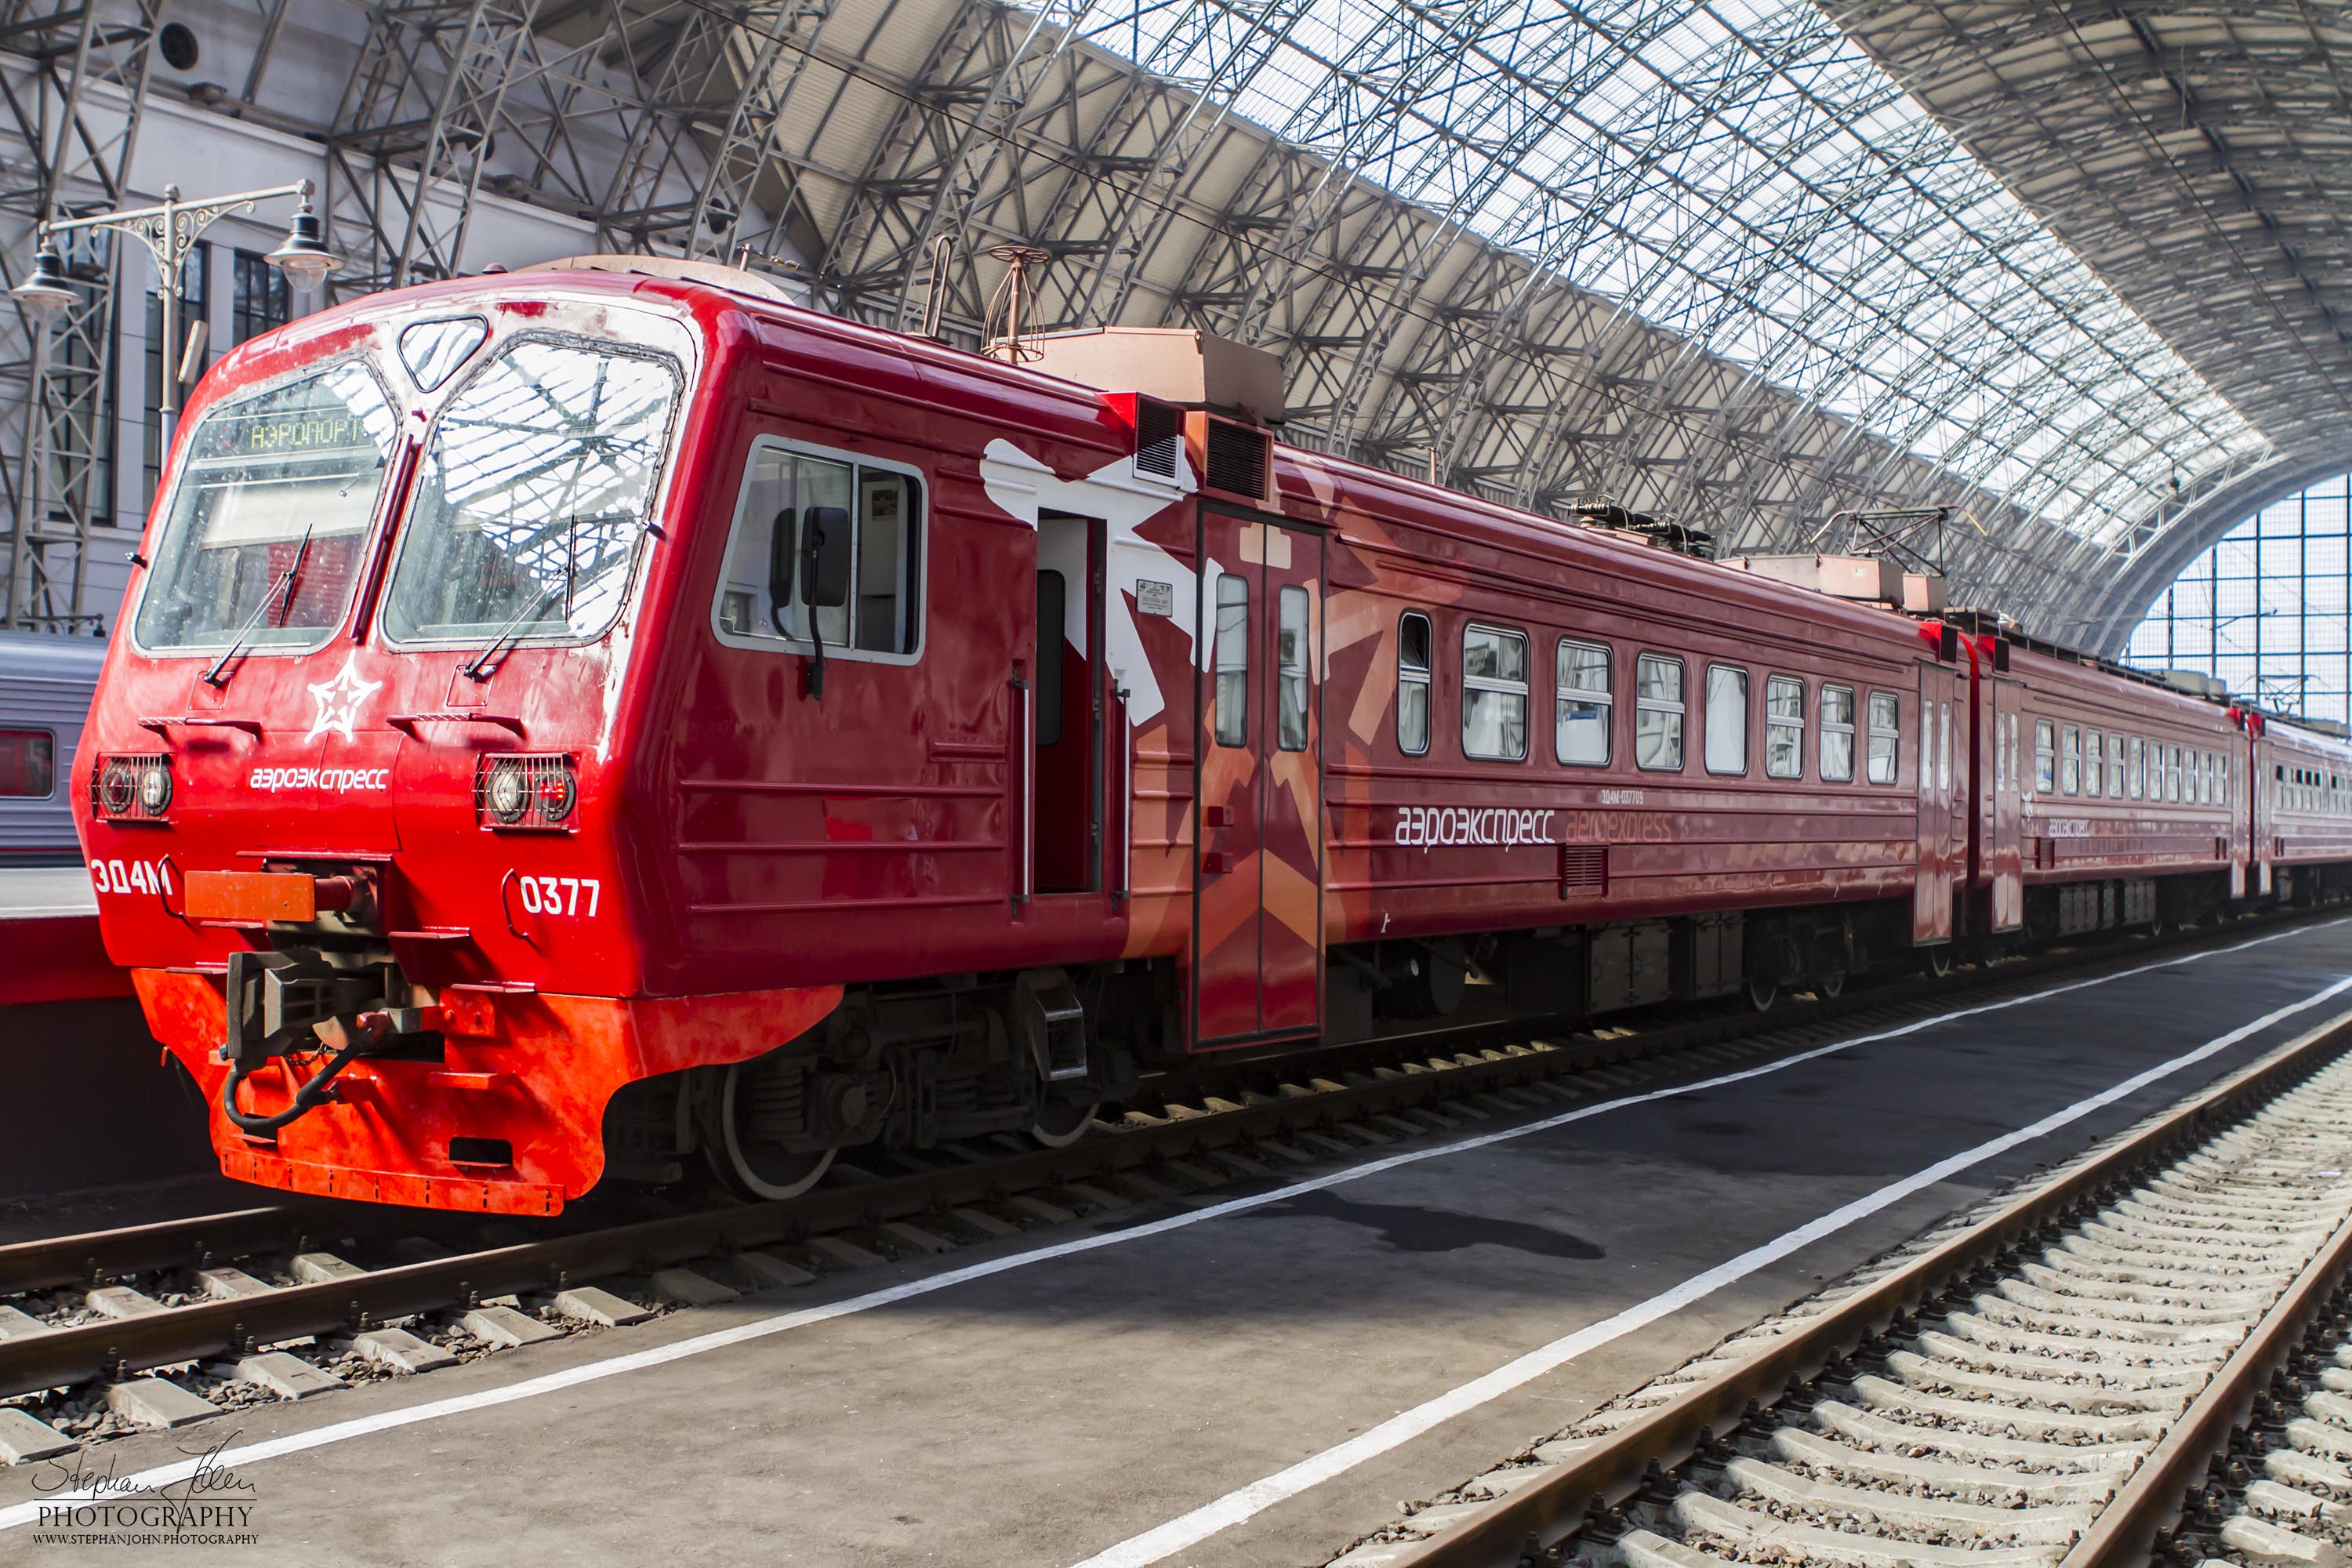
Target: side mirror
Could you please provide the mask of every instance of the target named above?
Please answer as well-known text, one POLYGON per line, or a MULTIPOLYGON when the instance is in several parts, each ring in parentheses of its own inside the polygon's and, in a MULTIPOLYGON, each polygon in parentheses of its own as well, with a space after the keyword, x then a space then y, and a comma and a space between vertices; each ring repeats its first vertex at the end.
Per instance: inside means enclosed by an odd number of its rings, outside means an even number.
POLYGON ((792 597, 797 556, 793 511, 788 508, 776 512, 772 522, 769 586, 772 624, 781 631, 785 626, 786 611, 792 597))
POLYGON ((813 608, 842 606, 848 602, 851 570, 851 527, 847 509, 831 506, 811 506, 803 511, 802 545, 802 601, 813 608))

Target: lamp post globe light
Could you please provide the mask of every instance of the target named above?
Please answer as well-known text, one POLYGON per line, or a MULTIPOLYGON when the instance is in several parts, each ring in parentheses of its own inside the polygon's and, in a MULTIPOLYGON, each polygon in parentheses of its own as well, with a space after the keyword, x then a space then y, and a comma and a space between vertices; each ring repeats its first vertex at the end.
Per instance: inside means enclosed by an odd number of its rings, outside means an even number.
POLYGON ((81 229, 108 230, 136 237, 147 246, 156 264, 161 297, 163 374, 160 407, 163 447, 169 450, 185 372, 202 342, 193 332, 187 344, 182 344, 179 320, 182 273, 201 234, 217 218, 238 208, 250 214, 260 202, 286 197, 299 201, 284 242, 265 258, 283 273, 295 291, 309 295, 338 264, 323 242, 322 226, 310 203, 315 185, 307 178, 296 184, 192 202, 183 201, 177 185, 166 185, 161 204, 43 222, 32 272, 9 292, 42 328, 58 323, 79 298, 56 246, 56 235, 81 229))

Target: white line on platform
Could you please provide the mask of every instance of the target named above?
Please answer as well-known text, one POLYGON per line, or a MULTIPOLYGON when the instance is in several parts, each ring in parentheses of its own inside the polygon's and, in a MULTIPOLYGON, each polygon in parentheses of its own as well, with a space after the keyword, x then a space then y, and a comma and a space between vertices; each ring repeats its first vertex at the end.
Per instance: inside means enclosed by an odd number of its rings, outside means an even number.
MULTIPOLYGON (((1632 1333, 1844 1227, 1979 1163, 2019 1147, 2242 1041, 2277 1022, 2352 989, 2352 976, 2031 1124, 1941 1160, 1809 1222, 1611 1317, 1571 1332, 1319 1453, 1084 1560, 1075 1568, 1143 1568, 1247 1520, 1266 1508, 1304 1492, 1626 1334, 1632 1333)), ((2322 1028, 2352 1019, 2346 1012, 2322 1028)))
MULTIPOLYGON (((2183 955, 1953 1011, 1832 1043, 1734 1072, 1584 1106, 1528 1123, 1391 1155, 1329 1173, 1152 1221, 978 1262, 821 1306, 784 1312, 676 1342, 492 1388, 362 1416, 153 1468, 110 1481, 103 1496, 90 1489, 61 1492, 0 1509, 0 1531, 41 1522, 45 1510, 96 1500, 125 1500, 186 1481, 202 1470, 218 1472, 422 1423, 512 1404, 862 1312, 1056 1259, 1123 1245, 1419 1163, 1521 1138, 1619 1110, 1752 1079, 1840 1052, 1937 1026, 2345 923, 2338 920, 2183 955)), ((1088 1565, 1142 1564, 1198 1541, 1415 1435, 1399 1426, 1574 1342, 1587 1349, 1627 1331, 1613 1319, 1544 1348, 1334 1448, 1089 1559, 1088 1565), (1357 1448, 1393 1428, 1398 1432, 1380 1447, 1357 1448)), ((2350 977, 1994 1143, 2009 1147, 2137 1089, 2352 986, 2350 977)), ((1885 1188, 1631 1310, 1662 1315, 1770 1260, 1761 1255, 1799 1237, 1822 1236, 1895 1199, 1885 1188)), ((1577 1353, 1569 1349, 1553 1361, 1462 1403, 1465 1411, 1577 1353)), ((1983 1158, 1990 1144, 1929 1169, 1945 1173, 1983 1158)), ((1925 1173, 1910 1181, 1923 1186, 1935 1178, 1925 1173)), ((1458 1411, 1430 1415, 1430 1426, 1458 1411)))

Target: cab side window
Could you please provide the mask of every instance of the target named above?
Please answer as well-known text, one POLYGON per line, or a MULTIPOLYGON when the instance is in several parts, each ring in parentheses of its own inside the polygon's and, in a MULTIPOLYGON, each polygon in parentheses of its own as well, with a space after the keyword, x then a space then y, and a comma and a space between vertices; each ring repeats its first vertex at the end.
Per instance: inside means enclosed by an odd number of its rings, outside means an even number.
POLYGON ((813 630, 829 656, 904 658, 918 654, 921 640, 921 481, 908 473, 858 460, 821 456, 762 438, 751 454, 740 491, 714 620, 722 637, 807 650, 813 630), (827 529, 847 528, 845 603, 815 606, 807 605, 807 563, 811 545, 821 542, 838 552, 843 542, 821 539, 827 529))
POLYGON ((1400 618, 1398 649, 1398 703, 1396 731, 1400 752, 1411 755, 1425 754, 1429 749, 1431 728, 1430 717, 1432 634, 1430 617, 1419 612, 1405 612, 1400 618))

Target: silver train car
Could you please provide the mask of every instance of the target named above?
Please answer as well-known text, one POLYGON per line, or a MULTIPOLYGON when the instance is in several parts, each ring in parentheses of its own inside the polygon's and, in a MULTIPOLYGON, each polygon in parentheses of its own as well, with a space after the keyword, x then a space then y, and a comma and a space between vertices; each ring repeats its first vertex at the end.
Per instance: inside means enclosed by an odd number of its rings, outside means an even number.
POLYGON ((108 644, 97 637, 0 632, 0 867, 79 865, 81 857, 68 796, 72 763, 108 644))

